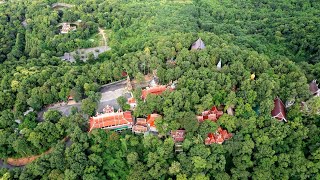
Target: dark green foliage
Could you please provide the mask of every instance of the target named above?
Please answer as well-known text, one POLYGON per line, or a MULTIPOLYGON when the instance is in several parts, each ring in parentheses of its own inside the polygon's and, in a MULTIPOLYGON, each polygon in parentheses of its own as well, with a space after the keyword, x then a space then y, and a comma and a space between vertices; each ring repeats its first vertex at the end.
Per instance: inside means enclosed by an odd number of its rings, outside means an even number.
MULTIPOLYGON (((314 79, 320 79, 319 47, 319 12, 320 6, 318 1, 229 1, 196 0, 192 1, 162 1, 154 0, 142 1, 64 0, 75 7, 55 10, 49 6, 56 1, 28 1, 0 3, 0 158, 23 157, 42 153, 52 148, 51 153, 44 155, 22 169, 0 170, 0 175, 5 179, 200 179, 319 179, 320 142, 319 133, 319 98, 312 97, 308 89, 308 83, 314 79), (155 68, 161 85, 177 80, 176 90, 163 92, 162 96, 149 95, 144 103, 140 98, 142 90, 138 88, 133 92, 138 104, 133 115, 143 117, 151 113, 160 113, 163 117, 155 122, 160 136, 132 134, 130 130, 119 133, 98 129, 88 132, 88 118, 83 118, 95 114, 101 96, 98 92, 101 85, 122 79, 121 72, 126 72, 139 83, 144 83, 144 75, 152 73, 155 68), (58 57, 69 51, 94 46, 87 40, 96 35, 99 26, 111 32, 108 36, 108 45, 112 50, 100 55, 97 60, 93 60, 92 53, 87 63, 78 62, 74 64, 62 61, 58 57), (57 111, 47 111, 42 122, 36 113, 53 103, 67 101, 68 96, 73 96, 74 100, 82 104, 80 109, 73 108, 70 116, 66 117, 57 111), (296 104, 286 109, 288 123, 279 122, 270 116, 274 97, 280 97, 284 102, 294 100, 296 104), (221 104, 225 105, 224 114, 216 123, 209 121, 199 123, 194 116, 221 104), (233 137, 222 144, 203 145, 208 133, 214 133, 219 126, 233 133, 233 137), (181 148, 183 152, 175 154, 175 144, 168 131, 184 128, 187 133, 181 148), (66 34, 59 34, 59 23, 67 21, 73 23, 80 19, 77 30, 66 34), (200 37, 207 47, 199 51, 189 51, 190 45, 200 37), (235 116, 226 114, 226 108, 235 106, 235 116), (310 111, 301 111, 301 101, 306 101, 310 111), (36 111, 23 115, 30 106, 36 111), (222 69, 216 69, 220 59, 222 63, 222 69), (255 73, 255 80, 250 80, 251 73, 255 73), (21 24, 25 19, 27 23, 26 28, 21 24), (62 139, 67 136, 65 143, 62 139)), ((116 100, 123 110, 129 109, 126 98, 121 97, 116 100)))

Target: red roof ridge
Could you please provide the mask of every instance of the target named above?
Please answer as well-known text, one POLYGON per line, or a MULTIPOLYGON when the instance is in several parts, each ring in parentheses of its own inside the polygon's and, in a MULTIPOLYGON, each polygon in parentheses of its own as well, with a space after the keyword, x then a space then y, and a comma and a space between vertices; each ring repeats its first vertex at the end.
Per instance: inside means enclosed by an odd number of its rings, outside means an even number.
POLYGON ((123 112, 111 112, 102 114, 92 117, 90 117, 89 124, 90 122, 90 126, 89 133, 90 131, 91 133, 92 129, 98 128, 101 128, 113 126, 119 126, 127 124, 132 124, 132 116, 130 111, 127 111, 123 112))
POLYGON ((272 111, 271 110, 271 114, 272 116, 280 121, 284 121, 287 122, 286 117, 285 106, 279 97, 276 97, 274 100, 274 107, 272 111))

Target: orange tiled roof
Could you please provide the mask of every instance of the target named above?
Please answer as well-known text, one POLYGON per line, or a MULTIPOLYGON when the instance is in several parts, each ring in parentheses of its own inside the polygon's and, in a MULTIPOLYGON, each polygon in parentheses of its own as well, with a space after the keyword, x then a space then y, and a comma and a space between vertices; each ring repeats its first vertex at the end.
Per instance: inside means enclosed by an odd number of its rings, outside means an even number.
POLYGON ((161 115, 157 114, 151 114, 150 115, 149 114, 147 118, 147 122, 150 126, 151 127, 156 127, 155 124, 155 119, 159 117, 161 117, 161 115))
POLYGON ((91 117, 89 121, 90 126, 89 131, 96 128, 105 128, 115 126, 128 125, 132 125, 133 119, 130 111, 125 111, 127 112, 114 112, 102 114, 94 117, 91 117))
POLYGON ((209 110, 202 112, 203 113, 199 116, 197 116, 197 120, 200 122, 203 122, 205 120, 210 120, 215 122, 223 115, 223 111, 219 111, 216 107, 215 105, 211 110, 209 110))
POLYGON ((143 99, 147 99, 146 98, 148 94, 152 94, 159 95, 163 93, 167 88, 165 85, 157 85, 159 86, 151 87, 147 89, 142 90, 142 94, 141 98, 143 99))
POLYGON ((129 104, 136 103, 136 101, 134 97, 130 97, 132 98, 128 98, 128 102, 129 104))
POLYGON ((66 98, 69 100, 73 100, 73 96, 70 95, 66 98))
POLYGON ((207 138, 205 140, 205 144, 208 145, 215 143, 217 144, 221 144, 226 140, 231 138, 232 136, 232 134, 227 132, 227 130, 223 130, 220 126, 217 131, 215 132, 217 133, 209 133, 207 138))

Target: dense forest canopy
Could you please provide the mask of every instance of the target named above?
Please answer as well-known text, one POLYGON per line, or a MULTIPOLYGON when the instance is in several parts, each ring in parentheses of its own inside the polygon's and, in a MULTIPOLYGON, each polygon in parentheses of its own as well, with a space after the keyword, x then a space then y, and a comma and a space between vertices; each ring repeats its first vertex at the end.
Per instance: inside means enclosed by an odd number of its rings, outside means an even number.
MULTIPOLYGON (((138 0, 134 1, 120 0, 24 0, 9 0, 0 2, 0 160, 43 154, 40 158, 23 167, 5 168, 1 162, 0 177, 6 179, 200 179, 320 179, 320 97, 313 96, 309 90, 309 83, 316 78, 320 81, 320 2, 315 0, 256 1, 250 0, 235 1, 227 0, 138 0), (143 75, 151 74, 156 69, 160 84, 167 84, 176 80, 177 86, 173 92, 166 91, 160 96, 148 95, 146 101, 140 100, 141 88, 132 91, 137 100, 137 107, 133 113, 134 117, 144 117, 155 112, 161 114, 163 118, 155 122, 160 136, 134 134, 129 130, 120 132, 98 129, 88 132, 88 117, 95 114, 101 95, 99 91, 101 85, 123 79, 124 72, 132 79, 143 81, 143 75), (78 60, 72 63, 60 59, 64 54, 79 49, 99 46, 101 28, 105 30, 111 50, 100 54, 97 59, 91 58, 85 62, 78 60), (68 117, 55 110, 46 111, 40 121, 37 114, 54 103, 68 100, 70 94, 76 102, 82 102, 80 110, 74 108, 68 117), (215 124, 211 121, 198 122, 195 116, 206 110, 224 105, 224 111, 233 106, 235 110, 234 116, 224 113, 215 124), (208 133, 216 132, 219 126, 233 134, 232 138, 221 144, 204 145, 208 133), (291 107, 286 108, 287 122, 280 122, 270 116, 276 96, 291 107), (167 133, 178 129, 185 129, 186 137, 182 144, 183 152, 175 153, 175 141, 167 133), (205 43, 205 50, 190 50, 191 45, 199 38, 205 43), (63 23, 70 23, 77 28, 65 34, 59 32, 63 23), (221 69, 216 66, 221 60, 221 69), (34 112, 26 113, 31 108, 34 112), (70 140, 64 142, 65 137, 70 140)), ((125 99, 120 106, 126 110, 125 99)))

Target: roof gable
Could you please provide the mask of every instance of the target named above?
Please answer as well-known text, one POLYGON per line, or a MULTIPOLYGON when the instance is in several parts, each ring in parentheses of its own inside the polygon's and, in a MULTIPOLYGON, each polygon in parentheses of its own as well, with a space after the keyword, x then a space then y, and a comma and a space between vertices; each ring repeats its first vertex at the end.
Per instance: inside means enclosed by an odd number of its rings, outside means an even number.
POLYGON ((164 85, 160 85, 152 87, 142 90, 142 94, 141 97, 142 99, 146 99, 147 95, 150 94, 160 95, 168 88, 164 85))
POLYGON ((205 138, 205 143, 206 145, 210 145, 214 143, 219 144, 221 144, 226 140, 230 139, 232 136, 232 134, 227 132, 227 130, 223 130, 220 126, 215 133, 208 133, 208 135, 206 139, 205 138))
POLYGON ((171 135, 175 142, 180 142, 184 141, 185 135, 185 130, 172 130, 171 133, 171 135))
POLYGON ((192 44, 191 49, 192 50, 200 50, 205 48, 205 44, 204 43, 201 39, 200 37, 197 41, 192 44))
POLYGON ((223 115, 223 111, 219 111, 216 107, 217 106, 214 106, 210 109, 212 110, 203 111, 201 115, 199 116, 197 116, 197 118, 199 122, 203 122, 205 120, 210 120, 215 122, 223 115))
POLYGON ((115 126, 130 125, 134 122, 133 121, 132 115, 130 111, 125 111, 127 112, 113 112, 101 114, 90 118, 89 121, 90 126, 89 131, 89 132, 97 128, 106 128, 115 126))
POLYGON ((155 127, 155 122, 156 118, 158 118, 162 116, 158 114, 151 114, 149 115, 148 115, 147 119, 147 123, 148 123, 150 127, 155 127))
POLYGON ((318 93, 319 90, 318 85, 316 82, 316 80, 313 80, 309 85, 309 89, 310 91, 313 95, 318 93))
POLYGON ((283 120, 286 121, 286 117, 285 106, 281 100, 281 99, 277 97, 278 98, 274 99, 274 107, 272 111, 271 110, 271 115, 275 118, 281 121, 283 120))

